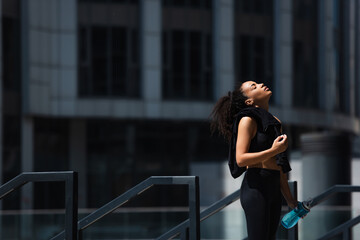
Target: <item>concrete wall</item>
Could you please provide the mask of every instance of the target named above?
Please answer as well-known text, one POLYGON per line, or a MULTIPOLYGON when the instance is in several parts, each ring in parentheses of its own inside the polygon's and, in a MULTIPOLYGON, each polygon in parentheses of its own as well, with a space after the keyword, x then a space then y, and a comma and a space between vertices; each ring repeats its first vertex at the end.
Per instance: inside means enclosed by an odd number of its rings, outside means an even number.
POLYGON ((27 55, 27 63, 23 67, 27 68, 28 76, 24 84, 27 95, 23 100, 26 113, 41 115, 74 115, 75 111, 75 101, 77 94, 77 7, 77 2, 74 0, 36 0, 27 2, 27 11, 22 15, 28 20, 24 22, 26 30, 22 33, 25 33, 28 40, 24 45, 24 49, 27 55))

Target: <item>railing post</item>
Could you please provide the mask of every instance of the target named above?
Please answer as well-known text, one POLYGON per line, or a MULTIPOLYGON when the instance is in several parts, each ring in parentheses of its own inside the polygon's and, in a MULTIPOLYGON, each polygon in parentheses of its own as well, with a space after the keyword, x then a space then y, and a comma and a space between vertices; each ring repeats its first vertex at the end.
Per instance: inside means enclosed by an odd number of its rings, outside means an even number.
MULTIPOLYGON (((288 230, 288 239, 291 240, 298 240, 298 225, 297 223, 294 227, 288 230)), ((291 193, 296 200, 298 200, 297 191, 298 193, 297 186, 297 182, 295 181, 289 181, 289 185, 291 193)), ((290 211, 290 208, 289 209, 290 211)))
POLYGON ((78 240, 83 240, 83 231, 80 229, 79 228, 78 235, 78 240))
POLYGON ((343 240, 351 240, 351 228, 348 228, 344 230, 343 235, 343 240))
POLYGON ((77 232, 78 210, 77 212, 78 206, 78 176, 77 172, 72 172, 72 174, 68 176, 65 182, 66 200, 65 204, 66 208, 66 212, 65 227, 66 239, 78 240, 77 239, 77 232))
POLYGON ((189 184, 189 218, 190 224, 189 222, 189 227, 190 233, 189 231, 189 236, 191 240, 200 240, 200 213, 199 192, 199 178, 200 177, 196 176, 195 181, 189 184))
POLYGON ((183 240, 189 240, 189 228, 184 228, 180 235, 180 239, 183 240))

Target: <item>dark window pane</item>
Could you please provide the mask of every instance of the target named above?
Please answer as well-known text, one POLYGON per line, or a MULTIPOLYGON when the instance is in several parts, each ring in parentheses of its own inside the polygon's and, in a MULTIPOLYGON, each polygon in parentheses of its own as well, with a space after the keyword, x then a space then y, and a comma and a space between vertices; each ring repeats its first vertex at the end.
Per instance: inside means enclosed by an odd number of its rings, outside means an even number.
POLYGON ((211 35, 209 34, 198 31, 183 31, 177 30, 175 31, 168 31, 164 32, 162 37, 163 41, 163 72, 162 77, 163 81, 163 97, 166 99, 176 99, 209 100, 213 97, 208 88, 212 88, 212 77, 210 76, 212 73, 212 44, 211 35))
POLYGON ((189 57, 190 65, 190 94, 191 98, 196 98, 201 97, 200 93, 201 83, 201 76, 202 64, 201 66, 202 61, 201 56, 202 58, 201 45, 201 34, 198 32, 190 32, 190 59, 189 57))
POLYGON ((311 108, 318 107, 318 80, 317 75, 318 71, 317 54, 318 50, 317 45, 317 1, 299 0, 294 0, 293 5, 294 9, 293 24, 293 40, 294 38, 293 47, 293 102, 294 106, 303 107, 309 107, 311 108))
POLYGON ((210 68, 211 70, 212 68, 213 61, 212 54, 213 51, 211 50, 213 49, 212 42, 212 37, 211 35, 207 35, 205 39, 206 43, 205 51, 206 51, 205 55, 206 67, 210 68))
POLYGON ((127 96, 132 97, 139 97, 139 69, 137 68, 132 68, 128 69, 127 87, 127 96))
POLYGON ((122 96, 126 94, 127 70, 127 64, 126 60, 127 54, 127 39, 126 28, 117 27, 112 29, 112 91, 113 95, 122 96))
POLYGON ((266 15, 272 15, 273 11, 273 0, 236 0, 238 1, 234 1, 235 5, 235 8, 237 12, 249 14, 266 15))
POLYGON ((250 54, 251 52, 250 37, 246 36, 242 36, 240 40, 241 42, 240 52, 241 60, 240 66, 241 70, 241 81, 245 81, 250 80, 251 76, 251 59, 250 54))
POLYGON ((88 38, 87 36, 88 32, 86 28, 80 27, 79 30, 78 38, 79 56, 79 60, 82 62, 86 62, 88 59, 89 58, 88 53, 88 38))
MULTIPOLYGON (((271 88, 274 76, 274 72, 273 47, 272 43, 273 35, 273 12, 274 0, 238 0, 234 1, 235 13, 235 44, 234 49, 235 54, 234 58, 235 62, 235 77, 237 81, 242 82, 250 80, 263 83, 271 88), (250 28, 248 23, 252 23, 250 28)), ((274 98, 274 94, 270 101, 271 104, 274 98)))
POLYGON ((139 61, 139 38, 138 31, 136 30, 131 30, 131 40, 130 38, 131 49, 130 56, 133 64, 137 64, 139 61))
POLYGON ((162 0, 163 6, 171 6, 172 4, 172 0, 162 0))
POLYGON ((139 4, 139 0, 110 0, 111 2, 125 4, 135 4, 133 5, 139 4))
POLYGON ((87 139, 88 159, 88 201, 89 207, 99 207, 124 192, 136 184, 132 178, 132 165, 131 156, 127 150, 126 133, 126 129, 125 125, 115 121, 90 121, 87 125, 87 131, 88 135, 87 139))
POLYGON ((184 0, 173 0, 172 3, 173 6, 182 6, 182 7, 186 6, 186 1, 184 0))
MULTIPOLYGON (((2 54, 1 66, 2 71, 1 82, 2 86, 1 90, 2 106, 1 111, 2 117, 1 126, 2 149, 1 153, 2 160, 1 165, 2 177, 1 181, 4 183, 9 181, 21 173, 21 121, 22 113, 21 108, 22 96, 21 92, 22 88, 21 83, 21 46, 19 14, 19 1, 11 1, 7 0, 2 2, 2 15, 1 19, 2 39, 0 47, 2 54)), ((20 191, 16 190, 1 200, 3 210, 11 210, 20 208, 20 191)))
POLYGON ((175 31, 173 33, 173 39, 172 59, 173 79, 172 77, 173 83, 173 89, 174 97, 184 97, 185 91, 185 85, 184 87, 185 79, 185 50, 186 52, 185 45, 185 32, 175 31))
POLYGON ((92 92, 91 82, 90 69, 88 66, 79 66, 78 78, 79 78, 78 82, 79 90, 79 94, 82 96, 86 96, 91 94, 92 92))
POLYGON ((112 61, 112 91, 113 95, 118 96, 122 96, 126 94, 126 90, 127 70, 125 60, 121 57, 113 56, 112 61))
POLYGON ((92 27, 92 42, 91 46, 92 56, 92 66, 93 94, 99 96, 107 94, 108 90, 108 50, 108 29, 103 27, 92 27))
POLYGON ((202 7, 202 0, 191 0, 190 2, 190 6, 195 8, 199 8, 202 7))
POLYGON ((3 61, 3 85, 4 89, 13 90, 20 91, 20 70, 19 72, 20 64, 20 51, 19 53, 20 45, 20 27, 19 23, 17 19, 8 18, 3 16, 2 21, 2 29, 4 34, 2 35, 3 37, 2 43, 3 57, 6 61, 3 61))
POLYGON ((169 43, 170 41, 168 32, 163 32, 162 35, 162 61, 163 67, 167 67, 169 63, 168 52, 169 54, 169 43))
POLYGON ((204 5, 206 9, 212 9, 212 5, 213 1, 205 0, 203 0, 204 5))
POLYGON ((198 9, 211 9, 212 5, 212 0, 162 0, 162 2, 163 6, 168 7, 187 7, 198 9))
POLYGON ((212 72, 206 72, 204 75, 205 88, 206 94, 206 99, 212 99, 213 97, 213 76, 212 72))
MULTIPOLYGON (((34 119, 34 171, 67 171, 69 168, 68 156, 69 150, 68 120, 38 119, 34 119)), ((39 209, 60 208, 64 208, 65 204, 65 192, 64 183, 48 183, 36 184, 34 186, 34 200, 35 208, 39 209)))
MULTIPOLYGON (((136 98, 140 97, 140 68, 139 64, 140 60, 139 42, 139 29, 134 25, 134 21, 130 19, 129 24, 116 22, 122 18, 108 18, 109 23, 93 23, 83 16, 81 21, 86 23, 80 23, 78 34, 79 51, 78 66, 78 74, 79 72, 78 85, 79 95, 86 97, 125 97, 136 98)), ((108 8, 93 8, 94 16, 107 14, 112 14, 111 3, 132 4, 138 4, 138 0, 107 0, 108 8)), ((131 6, 125 6, 117 5, 113 7, 128 9, 132 11, 137 10, 131 6)), ((84 10, 87 6, 83 4, 80 13, 84 14, 84 10)), ((93 22, 100 21, 96 17, 93 22)))

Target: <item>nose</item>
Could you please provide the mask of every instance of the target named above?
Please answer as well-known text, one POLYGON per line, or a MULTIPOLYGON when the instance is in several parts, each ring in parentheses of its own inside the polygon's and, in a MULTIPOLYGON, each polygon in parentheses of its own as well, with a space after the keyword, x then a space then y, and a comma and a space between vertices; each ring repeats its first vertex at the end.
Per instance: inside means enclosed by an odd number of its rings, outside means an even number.
POLYGON ((264 83, 260 83, 262 89, 263 86, 264 88, 264 83))

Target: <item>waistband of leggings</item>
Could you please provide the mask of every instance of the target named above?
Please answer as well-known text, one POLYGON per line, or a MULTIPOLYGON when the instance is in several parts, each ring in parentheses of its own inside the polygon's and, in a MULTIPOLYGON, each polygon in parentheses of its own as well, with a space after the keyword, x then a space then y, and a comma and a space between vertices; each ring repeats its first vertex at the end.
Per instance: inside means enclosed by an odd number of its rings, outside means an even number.
POLYGON ((280 176, 280 171, 278 170, 273 169, 261 168, 247 168, 247 170, 246 171, 250 173, 259 173, 259 174, 263 173, 275 176, 280 176))

